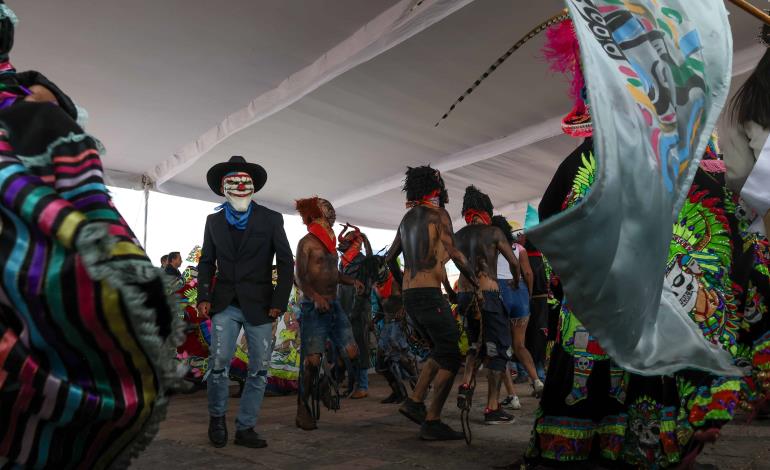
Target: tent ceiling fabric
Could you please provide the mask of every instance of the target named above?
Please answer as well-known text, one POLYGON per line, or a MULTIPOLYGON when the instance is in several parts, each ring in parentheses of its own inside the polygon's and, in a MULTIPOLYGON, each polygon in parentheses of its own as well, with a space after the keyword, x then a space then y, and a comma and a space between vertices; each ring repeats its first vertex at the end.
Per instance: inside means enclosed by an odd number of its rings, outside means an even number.
MULTIPOLYGON (((20 16, 14 60, 19 69, 39 68, 91 112, 90 131, 103 140, 109 151, 104 163, 109 177, 120 186, 137 187, 142 174, 173 176, 157 189, 180 196, 218 200, 204 182, 207 168, 236 154, 265 165, 270 177, 258 200, 282 212, 291 212, 294 199, 317 193, 337 203, 339 219, 374 227, 395 228, 404 211, 400 183, 407 165, 431 164, 442 170, 450 191, 450 214, 457 218, 464 187, 476 183, 507 216, 522 220, 527 201, 536 203, 561 160, 578 142, 560 135, 559 118, 570 109, 565 78, 551 74, 540 56, 542 34, 519 50, 437 128, 433 125, 460 93, 503 52, 533 26, 564 7, 560 0, 526 2, 453 0, 345 0, 231 0, 216 5, 198 0, 111 2, 41 0, 33 2, 7 0, 20 16), (258 98, 273 92, 275 107, 257 112, 258 98), (248 116, 244 129, 227 119, 248 116), (45 40, 53 33, 58 39, 54 44, 45 40)), ((754 42, 759 23, 730 5, 735 51, 734 70, 739 74, 751 70, 764 50, 754 42)))
MULTIPOLYGON (((103 140, 108 152, 105 161, 106 168, 141 175, 258 95, 274 88, 289 75, 306 66, 393 4, 398 0, 230 0, 219 2, 196 0, 137 0, 133 1, 53 0, 7 0, 20 19, 12 61, 20 69, 40 69, 90 112, 89 131, 103 140)), ((195 186, 206 187, 204 173, 195 186)))

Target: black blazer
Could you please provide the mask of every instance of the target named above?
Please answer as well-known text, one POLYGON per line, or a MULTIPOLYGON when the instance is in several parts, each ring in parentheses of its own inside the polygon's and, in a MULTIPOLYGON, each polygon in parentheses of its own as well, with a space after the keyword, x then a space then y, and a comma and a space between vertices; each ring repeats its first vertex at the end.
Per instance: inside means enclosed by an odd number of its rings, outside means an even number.
POLYGON ((252 203, 252 211, 239 247, 235 247, 223 209, 207 217, 200 260, 198 267, 198 302, 207 301, 212 303, 211 311, 214 315, 229 306, 236 295, 241 308, 248 323, 256 325, 272 322, 266 313, 270 308, 278 308, 282 313, 286 310, 293 283, 293 256, 285 233, 282 214, 252 203), (272 270, 274 255, 277 262, 278 279, 276 288, 272 284, 272 270), (216 281, 212 290, 212 278, 216 273, 216 281))

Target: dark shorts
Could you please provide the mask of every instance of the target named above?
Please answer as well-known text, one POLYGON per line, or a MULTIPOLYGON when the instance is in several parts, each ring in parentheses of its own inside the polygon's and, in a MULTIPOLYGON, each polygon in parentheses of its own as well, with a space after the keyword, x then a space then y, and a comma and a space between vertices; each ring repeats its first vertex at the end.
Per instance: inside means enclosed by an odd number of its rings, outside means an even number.
POLYGON ((415 288, 403 291, 403 303, 407 314, 411 317, 418 332, 430 342, 430 352, 429 357, 436 361, 442 369, 456 372, 461 365, 462 360, 459 348, 459 331, 449 305, 439 288, 415 288))
POLYGON ((350 321, 337 300, 330 302, 331 309, 326 312, 319 312, 315 307, 314 302, 303 300, 300 305, 301 313, 299 320, 300 325, 301 349, 304 356, 324 353, 326 340, 330 339, 337 348, 343 351, 348 346, 355 343, 350 321))
POLYGON ((481 320, 475 318, 475 312, 472 304, 474 297, 473 293, 463 292, 458 294, 458 311, 466 316, 468 338, 472 349, 481 350, 481 355, 487 359, 486 368, 499 371, 505 370, 506 364, 512 357, 512 345, 510 325, 508 316, 502 302, 499 292, 489 291, 483 291, 484 298, 481 306, 481 320))
POLYGON ((500 294, 507 313, 510 319, 514 320, 528 317, 530 314, 530 302, 528 289, 525 281, 521 279, 518 287, 514 288, 512 280, 505 280, 499 279, 498 283, 500 290, 500 294))

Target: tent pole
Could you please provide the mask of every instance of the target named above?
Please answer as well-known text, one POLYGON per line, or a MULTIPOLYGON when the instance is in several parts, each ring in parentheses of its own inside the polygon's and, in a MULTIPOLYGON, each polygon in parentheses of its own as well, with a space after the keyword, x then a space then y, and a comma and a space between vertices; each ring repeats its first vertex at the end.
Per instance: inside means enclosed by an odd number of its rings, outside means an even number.
POLYGON ((766 24, 770 26, 770 16, 762 10, 745 0, 728 0, 732 3, 746 12, 750 14, 766 24))
POLYGON ((142 182, 144 195, 144 217, 143 240, 143 246, 145 251, 147 251, 148 213, 148 209, 150 188, 152 185, 152 181, 149 176, 143 174, 142 178, 142 182))

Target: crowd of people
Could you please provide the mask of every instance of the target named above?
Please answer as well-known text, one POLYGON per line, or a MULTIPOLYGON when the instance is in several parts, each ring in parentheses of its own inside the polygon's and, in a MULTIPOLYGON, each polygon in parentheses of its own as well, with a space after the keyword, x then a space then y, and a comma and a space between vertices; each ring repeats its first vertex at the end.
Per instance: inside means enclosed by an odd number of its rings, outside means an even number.
MULTIPOLYGON (((620 366, 584 325, 548 260, 524 233, 517 236, 480 185, 467 186, 459 215, 446 211, 449 195, 440 172, 428 165, 407 168, 404 182, 405 212, 386 254, 375 254, 365 233, 348 223, 337 236, 335 208, 317 195, 294 201, 308 232, 293 251, 286 237, 282 215, 253 201, 269 177, 264 167, 237 155, 212 167, 205 177, 212 192, 226 200, 206 220, 202 244, 187 259, 195 264, 183 272, 180 251, 162 257, 162 271, 152 267, 141 246, 111 202, 102 178, 98 142, 81 130, 74 102, 38 72, 17 73, 8 60, 15 17, 0 0, 0 196, 0 257, 5 274, 0 295, 0 461, 39 467, 67 462, 96 467, 125 464, 151 440, 172 390, 183 390, 182 376, 208 391, 208 439, 217 449, 229 444, 228 407, 230 379, 241 382, 233 444, 258 449, 269 445, 256 429, 269 379, 277 377, 282 391, 297 391, 296 427, 307 432, 318 428, 319 405, 338 410, 341 397, 367 399, 371 366, 387 381, 391 393, 381 404, 398 404, 398 412, 419 427, 419 439, 430 441, 469 439, 441 417, 456 386, 457 408, 468 413, 481 368, 486 372, 485 424, 512 424, 511 410, 521 409, 512 378, 514 369, 539 400, 528 450, 511 468, 602 466, 660 468, 692 465, 705 444, 717 440, 720 430, 742 408, 752 418, 768 414, 770 393, 770 231, 770 52, 766 52, 731 104, 723 153, 712 135, 675 224, 662 281, 705 339, 729 354, 745 376, 728 376, 688 368, 669 375, 647 376, 620 366), (445 267, 451 260, 461 275, 452 286, 445 267), (452 216, 461 215, 466 225, 453 228, 452 216), (339 392, 345 375, 348 390, 339 392)), ((592 121, 574 25, 569 19, 550 27, 544 56, 571 74, 575 103, 561 128, 580 142, 558 167, 539 204, 537 219, 545 221, 582 204, 597 180, 592 121)), ((770 46, 770 28, 762 29, 763 45, 770 46)))

